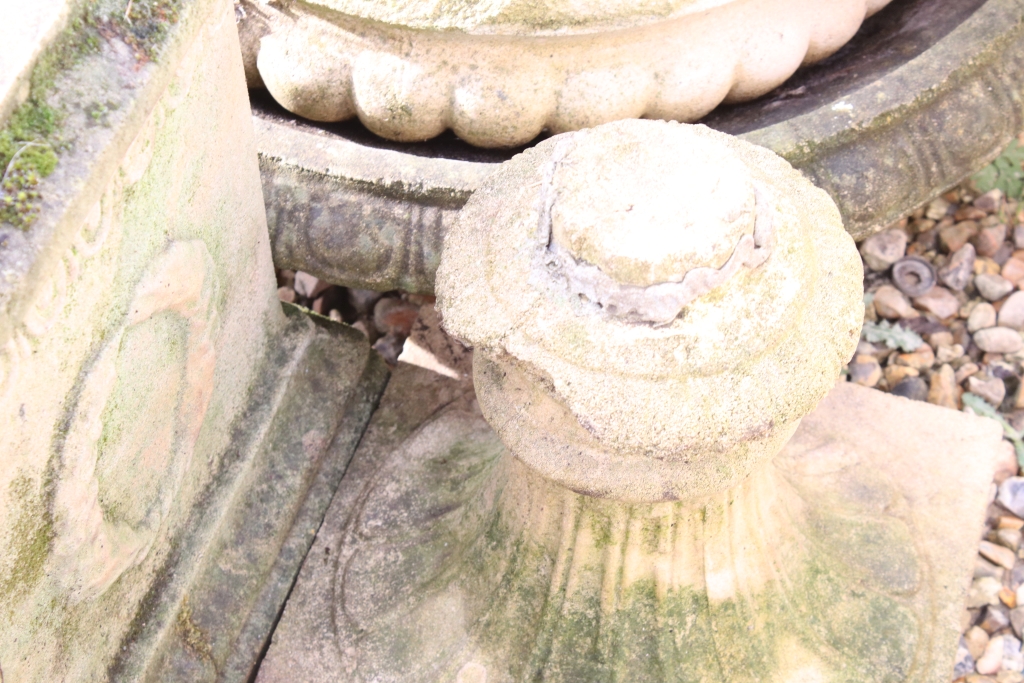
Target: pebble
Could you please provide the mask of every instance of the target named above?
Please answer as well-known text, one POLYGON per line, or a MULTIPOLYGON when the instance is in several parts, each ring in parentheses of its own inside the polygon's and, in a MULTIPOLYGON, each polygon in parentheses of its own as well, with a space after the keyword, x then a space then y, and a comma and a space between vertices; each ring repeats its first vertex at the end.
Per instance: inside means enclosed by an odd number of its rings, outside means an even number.
POLYGON ((1018 331, 1005 327, 992 327, 978 330, 973 336, 974 342, 982 351, 990 353, 1014 353, 1024 348, 1024 341, 1018 331))
POLYGON ((1021 530, 1024 525, 1024 520, 1012 515, 1008 515, 1004 514, 999 517, 996 528, 1001 530, 1004 529, 1010 529, 1021 530))
POLYGON ((967 362, 956 371, 955 378, 957 385, 961 384, 967 378, 980 371, 980 367, 974 362, 967 362))
POLYGON ((419 307, 411 303, 395 298, 384 298, 377 302, 374 308, 373 320, 377 329, 386 334, 394 334, 404 337, 408 336, 419 313, 419 307))
POLYGON ((1000 603, 998 596, 999 592, 1002 587, 1002 582, 993 577, 984 576, 974 580, 968 593, 967 608, 979 608, 988 605, 995 605, 1000 603))
POLYGON ((1014 246, 1019 249, 1024 249, 1024 224, 1021 224, 1014 227, 1013 238, 1014 246))
POLYGON ((975 246, 977 254, 988 257, 994 257, 1006 240, 1007 226, 1003 224, 996 225, 982 228, 977 235, 972 238, 972 242, 975 246))
POLYGON ((973 202, 973 206, 987 213, 995 213, 1001 206, 1003 198, 1003 194, 1001 190, 997 188, 978 196, 973 202))
POLYGON ((998 673, 996 679, 996 683, 1024 683, 1024 675, 1019 672, 1007 670, 1003 670, 998 673))
POLYGON ((895 386, 908 377, 916 377, 920 374, 918 370, 909 366, 890 364, 884 370, 884 374, 887 384, 890 388, 895 386))
POLYGON ((995 301, 1000 299, 1007 295, 1014 290, 1014 284, 999 275, 987 274, 976 275, 974 282, 975 286, 980 294, 989 301, 995 301))
POLYGON ((884 285, 875 291, 873 301, 875 309, 878 315, 889 319, 918 317, 920 313, 913 308, 906 296, 895 287, 888 285, 884 285))
POLYGON ((1016 553, 1008 548, 988 541, 982 541, 979 547, 979 552, 982 556, 998 565, 1008 569, 1012 569, 1017 561, 1016 553))
POLYGON ((960 307, 960 303, 956 297, 946 288, 939 286, 935 286, 929 292, 922 296, 914 299, 915 305, 932 313, 942 320, 954 316, 958 313, 960 307))
POLYGON ((997 529, 996 536, 997 542, 1015 552, 1019 549, 1022 538, 1022 533, 1020 529, 1009 528, 997 529))
POLYGON ((857 355, 853 363, 848 366, 850 381, 863 386, 869 387, 873 387, 877 385, 883 375, 881 366, 873 356, 869 355, 857 355))
POLYGON ((1002 266, 993 259, 989 258, 979 257, 974 262, 974 275, 987 274, 997 275, 1001 273, 1002 266))
POLYGON ((1010 619, 1011 627, 1018 638, 1022 637, 1022 630, 1024 630, 1024 607, 1016 607, 1010 611, 1010 619))
POLYGON ((962 345, 958 344, 951 345, 942 345, 937 348, 935 355, 935 361, 941 364, 948 363, 961 357, 964 355, 965 351, 962 345))
POLYGON ((952 253, 957 251, 963 247, 978 231, 978 224, 974 221, 961 221, 961 222, 939 229, 939 238, 940 244, 944 247, 946 252, 952 253))
POLYGON ((986 328, 997 326, 997 313, 994 307, 989 302, 982 302, 973 307, 967 319, 967 330, 973 333, 986 328))
POLYGON ((963 643, 972 657, 976 660, 983 655, 990 639, 989 633, 977 625, 969 628, 963 637, 963 643))
POLYGON ((1010 295, 1003 303, 1000 309, 998 318, 1000 326, 1019 330, 1024 329, 1024 291, 1017 291, 1010 295))
POLYGON ((1011 443, 1007 441, 1003 441, 1000 446, 1001 450, 996 463, 996 468, 993 477, 993 482, 998 486, 1009 477, 1016 476, 1020 467, 1017 458, 1015 450, 1011 443))
POLYGON ((1024 260, 1015 257, 1011 257, 1005 262, 1001 268, 1000 274, 1006 279, 1016 284, 1022 279, 1024 279, 1024 260))
POLYGON ((277 289, 277 295, 279 300, 286 303, 294 303, 296 299, 296 292, 291 287, 283 286, 277 289))
POLYGON ((913 400, 922 401, 926 401, 929 393, 929 386, 923 379, 917 376, 909 376, 897 383, 891 390, 892 394, 913 400))
POLYGON ((330 284, 325 282, 322 283, 319 279, 312 275, 301 271, 297 271, 294 277, 294 290, 299 296, 311 299, 316 298, 330 284))
POLYGON ((933 332, 926 335, 926 340, 933 348, 937 348, 940 346, 952 346, 955 342, 952 332, 947 329, 945 330, 933 332))
POLYGON ((919 371, 926 370, 934 364, 935 360, 935 355, 930 345, 926 343, 920 346, 914 352, 898 354, 895 360, 895 364, 908 366, 916 369, 919 371))
POLYGON ((863 241, 860 251, 864 261, 869 268, 876 271, 885 271, 905 255, 908 240, 906 232, 898 228, 893 228, 876 234, 863 241))
POLYGON ((948 364, 943 364, 937 372, 932 373, 927 398, 928 402, 935 405, 954 409, 958 409, 959 389, 952 367, 948 364))
POLYGON ((976 661, 976 670, 981 674, 988 675, 995 674, 1004 668, 1004 659, 1007 653, 1006 636, 1001 635, 990 639, 983 655, 976 661))
POLYGON ((997 408, 1001 404, 1006 394, 1006 389, 1003 380, 997 377, 989 379, 981 379, 977 376, 970 376, 967 381, 967 387, 968 391, 981 397, 997 408))
MULTIPOLYGON (((979 626, 989 634, 993 634, 1010 625, 1009 616, 1009 611, 1004 605, 989 605, 984 610, 979 626)), ((1009 590, 1004 588, 1003 590, 1009 590)))
POLYGON ((942 283, 954 290, 961 291, 967 286, 973 273, 976 254, 974 246, 970 244, 966 244, 953 253, 946 265, 939 269, 937 274, 942 283))
POLYGON ((932 220, 939 220, 945 217, 951 205, 947 200, 941 197, 937 197, 928 204, 925 211, 925 217, 932 220))
POLYGON ((974 569, 972 578, 976 579, 984 577, 993 577, 1001 582, 1005 574, 1005 570, 978 555, 975 559, 974 569))
POLYGON ((953 674, 954 679, 960 678, 972 673, 975 671, 975 659, 968 649, 963 637, 961 637, 956 656, 953 674))
POLYGON ((1019 518, 1024 517, 1024 477, 1010 477, 999 486, 997 497, 998 503, 1019 518))

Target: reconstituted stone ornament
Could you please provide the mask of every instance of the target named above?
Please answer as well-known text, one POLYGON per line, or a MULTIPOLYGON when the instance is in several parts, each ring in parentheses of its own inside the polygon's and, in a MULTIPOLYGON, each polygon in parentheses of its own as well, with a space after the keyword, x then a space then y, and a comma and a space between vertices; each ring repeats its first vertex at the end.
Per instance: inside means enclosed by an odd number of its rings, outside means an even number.
POLYGON ((625 121, 544 142, 509 162, 486 187, 487 195, 467 206, 447 240, 439 276, 440 307, 449 331, 477 348, 478 395, 493 426, 522 461, 573 490, 646 502, 695 498, 735 485, 788 440, 799 421, 828 391, 857 343, 862 314, 860 261, 831 201, 773 153, 704 128, 665 123, 625 121), (519 398, 478 378, 496 374, 527 393, 519 398))
POLYGON ((450 129, 471 144, 488 147, 515 146, 532 140, 545 129, 557 134, 620 119, 641 117, 695 121, 722 103, 754 99, 781 84, 801 65, 817 62, 835 52, 853 36, 865 18, 887 4, 886 0, 716 0, 545 2, 514 0, 448 2, 335 0, 278 3, 261 1, 240 4, 244 27, 241 33, 250 85, 264 84, 280 104, 293 113, 318 121, 338 121, 357 117, 375 134, 398 141, 426 140, 450 129))
POLYGON ((828 197, 771 152, 705 129, 666 122, 626 121, 552 138, 508 162, 474 194, 446 240, 438 281, 440 311, 447 329, 472 346, 475 393, 457 370, 445 376, 400 363, 303 567, 259 674, 258 683, 361 681, 489 683, 527 680, 822 683, 948 682, 964 595, 996 460, 1005 453, 998 428, 986 420, 834 382, 857 342, 862 306, 860 259, 828 197), (691 186, 677 181, 701 171, 705 177, 691 186))

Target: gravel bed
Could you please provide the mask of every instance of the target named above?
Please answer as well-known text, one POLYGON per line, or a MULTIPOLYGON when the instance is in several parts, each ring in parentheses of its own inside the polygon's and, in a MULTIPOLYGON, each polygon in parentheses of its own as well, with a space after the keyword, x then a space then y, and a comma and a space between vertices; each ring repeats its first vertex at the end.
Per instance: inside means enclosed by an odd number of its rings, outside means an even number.
MULTIPOLYGON (((1008 439, 1024 454, 1019 432, 1024 428, 1024 337, 1024 207, 1005 199, 998 190, 980 195, 966 185, 948 192, 894 225, 858 245, 864 262, 865 323, 860 344, 846 370, 849 381, 952 409, 969 410, 1002 421, 1008 439)), ((1024 683, 1024 654, 1020 651, 1024 618, 1024 562, 1021 544, 1024 521, 1024 483, 1017 464, 1009 463, 997 475, 976 562, 974 577, 961 623, 963 631, 952 680, 970 683, 1024 683)))

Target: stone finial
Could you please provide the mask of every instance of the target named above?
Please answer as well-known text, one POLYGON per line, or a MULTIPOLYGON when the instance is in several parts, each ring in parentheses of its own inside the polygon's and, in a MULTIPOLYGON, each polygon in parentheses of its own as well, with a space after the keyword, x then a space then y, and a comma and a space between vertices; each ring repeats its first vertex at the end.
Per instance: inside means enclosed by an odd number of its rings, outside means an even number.
POLYGON ((828 392, 855 346, 862 315, 860 259, 832 201, 774 153, 702 127, 632 119, 549 139, 507 163, 472 197, 447 238, 436 287, 446 328, 475 348, 475 383, 485 416, 516 456, 544 475, 576 491, 633 501, 679 500, 703 496, 729 488, 781 448, 806 413, 828 392))

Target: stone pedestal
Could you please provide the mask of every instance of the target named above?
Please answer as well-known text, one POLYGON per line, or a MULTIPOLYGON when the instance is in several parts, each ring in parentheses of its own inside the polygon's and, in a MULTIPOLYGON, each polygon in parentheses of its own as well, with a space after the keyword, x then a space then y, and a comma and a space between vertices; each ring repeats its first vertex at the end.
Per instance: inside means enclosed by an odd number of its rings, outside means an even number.
POLYGON ((400 362, 301 572, 258 677, 259 683, 351 681, 452 681, 471 683, 541 679, 560 681, 818 681, 948 683, 992 475, 1003 444, 999 428, 988 420, 842 383, 802 421, 791 441, 767 467, 730 492, 694 504, 662 503, 617 509, 604 501, 552 486, 512 458, 482 417, 469 383, 400 362))
POLYGON ((183 5, 150 53, 129 48, 116 22, 104 25, 95 50, 85 50, 56 74, 52 92, 40 94, 62 115, 57 169, 39 184, 41 210, 30 226, 0 225, 0 666, 6 681, 160 680, 246 680, 280 609, 295 573, 386 378, 386 370, 359 333, 295 310, 283 311, 277 297, 232 4, 213 0, 183 5))
POLYGON ((456 377, 419 386, 415 370, 395 379, 305 566, 259 676, 261 683, 295 680, 508 682, 523 681, 931 682, 949 680, 967 580, 996 462, 1006 453, 997 424, 834 382, 857 342, 862 305, 860 259, 829 198, 773 153, 701 127, 631 120, 553 138, 508 161, 470 200, 446 239, 438 279, 438 306, 447 330, 473 346, 473 391, 456 377))

